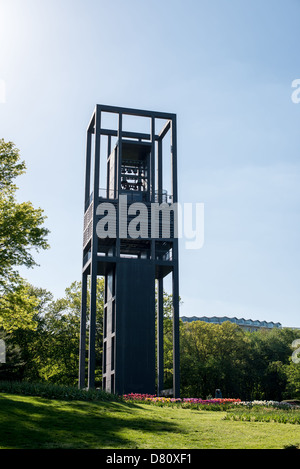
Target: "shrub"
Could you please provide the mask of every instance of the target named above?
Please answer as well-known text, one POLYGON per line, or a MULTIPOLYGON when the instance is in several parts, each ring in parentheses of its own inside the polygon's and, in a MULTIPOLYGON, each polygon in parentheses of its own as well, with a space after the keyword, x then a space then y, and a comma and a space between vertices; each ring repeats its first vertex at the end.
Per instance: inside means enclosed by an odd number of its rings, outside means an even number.
POLYGON ((93 389, 87 390, 83 389, 79 389, 73 386, 57 385, 55 384, 22 382, 13 381, 0 381, 0 392, 4 393, 24 395, 37 396, 50 399, 69 400, 101 401, 121 400, 118 396, 107 393, 100 389, 93 389))

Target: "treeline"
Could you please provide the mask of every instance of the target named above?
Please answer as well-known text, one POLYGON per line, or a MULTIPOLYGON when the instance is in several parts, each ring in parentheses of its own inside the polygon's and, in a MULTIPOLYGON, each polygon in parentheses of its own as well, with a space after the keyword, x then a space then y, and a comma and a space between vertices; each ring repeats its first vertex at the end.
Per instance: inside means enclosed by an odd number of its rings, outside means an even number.
POLYGON ((285 328, 268 330, 262 330, 255 332, 247 332, 234 323, 226 322, 220 325, 212 324, 199 321, 183 324, 181 330, 181 380, 182 392, 186 395, 197 396, 201 397, 214 394, 215 389, 220 388, 224 397, 238 397, 244 400, 279 400, 300 397, 300 364, 293 361, 292 356, 293 351, 292 344, 294 340, 300 337, 300 331, 285 328))
MULTIPOLYGON (((181 396, 186 397, 214 397, 215 389, 220 388, 224 397, 232 397, 251 400, 256 399, 278 400, 300 397, 300 364, 292 361, 292 344, 295 339, 300 338, 300 331, 285 328, 268 331, 246 332, 236 325, 229 322, 217 325, 197 321, 190 323, 180 323, 181 383, 181 396)), ((81 287, 80 282, 75 282, 65 291, 65 297, 55 301, 50 292, 27 285, 30 296, 36 299, 36 307, 30 328, 15 328, 6 334, 3 327, 0 337, 6 342, 6 363, 0 364, 0 380, 8 380, 39 381, 59 384, 78 385, 78 371, 81 287)), ((165 316, 164 320, 165 338, 164 352, 165 360, 165 388, 172 388, 172 297, 165 293, 164 298, 165 316)), ((101 387, 103 299, 104 280, 99 278, 97 296, 96 347, 96 386, 101 387)))

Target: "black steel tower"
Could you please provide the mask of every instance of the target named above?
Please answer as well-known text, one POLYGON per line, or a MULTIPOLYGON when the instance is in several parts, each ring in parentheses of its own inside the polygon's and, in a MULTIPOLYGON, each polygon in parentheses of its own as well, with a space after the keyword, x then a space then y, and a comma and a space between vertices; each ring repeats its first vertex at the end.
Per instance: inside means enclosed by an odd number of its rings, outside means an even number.
POLYGON ((97 104, 87 129, 82 282, 82 295, 79 370, 79 387, 86 387, 85 364, 86 360, 87 300, 88 276, 90 277, 89 343, 88 350, 88 388, 95 387, 95 350, 96 294, 97 276, 105 276, 103 333, 102 388, 113 393, 122 394, 131 392, 160 394, 164 386, 163 325, 163 279, 170 274, 171 278, 173 305, 173 395, 179 398, 179 310, 177 209, 177 164, 176 115, 172 114, 102 105, 97 104), (157 293, 157 318, 155 304, 156 289, 157 293))

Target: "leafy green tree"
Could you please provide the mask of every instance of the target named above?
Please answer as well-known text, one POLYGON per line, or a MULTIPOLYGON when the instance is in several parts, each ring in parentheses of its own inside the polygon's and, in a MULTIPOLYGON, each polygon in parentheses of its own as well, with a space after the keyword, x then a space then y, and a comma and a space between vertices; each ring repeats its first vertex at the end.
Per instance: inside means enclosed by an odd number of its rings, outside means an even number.
POLYGON ((27 284, 29 298, 33 298, 35 302, 34 314, 31 319, 33 327, 16 327, 6 333, 4 339, 7 347, 12 350, 18 352, 18 361, 15 356, 17 353, 8 355, 6 365, 0 368, 7 373, 11 369, 11 374, 10 379, 37 381, 41 379, 39 372, 39 361, 42 361, 42 357, 40 357, 41 349, 41 345, 45 339, 44 322, 44 316, 53 300, 53 295, 45 289, 35 287, 29 284, 27 284))
MULTIPOLYGON (((163 293, 163 330, 164 352, 164 388, 169 389, 173 387, 173 318, 173 296, 164 290, 163 293)), ((156 315, 157 313, 157 294, 156 296, 156 315)), ((157 315, 156 317, 156 327, 157 325, 157 315)), ((181 299, 178 300, 181 302, 181 299)), ((181 326, 181 320, 180 323, 181 326)))
POLYGON ((269 399, 282 400, 287 384, 287 379, 285 374, 286 366, 288 365, 291 355, 291 345, 294 339, 297 335, 297 331, 287 328, 267 330, 261 330, 253 333, 249 333, 250 348, 248 354, 248 368, 247 379, 250 391, 249 399, 269 399))
POLYGON ((181 387, 183 396, 189 396, 205 398, 208 396, 214 396, 215 390, 219 387, 225 397, 238 397, 243 387, 247 364, 246 359, 246 351, 248 347, 247 340, 241 328, 234 324, 228 322, 218 325, 208 323, 200 321, 192 321, 194 322, 184 324, 181 330, 181 387))
MULTIPOLYGON (((80 323, 81 307, 81 282, 73 282, 65 291, 65 296, 55 301, 50 302, 41 316, 39 322, 39 326, 36 332, 33 336, 29 351, 31 356, 31 365, 27 370, 27 376, 31 376, 35 375, 37 379, 57 383, 74 385, 78 384, 79 346, 80 323)), ((96 379, 98 384, 101 385, 102 350, 103 330, 103 312, 104 280, 99 278, 97 284, 97 303, 96 326, 96 364, 97 372, 96 379)), ((87 307, 89 308, 89 293, 88 295, 87 307)))
POLYGON ((285 365, 285 374, 287 382, 286 387, 284 394, 284 398, 287 399, 296 399, 300 400, 300 363, 294 363, 291 359, 289 365, 285 365))
POLYGON ((33 255, 32 250, 46 249, 49 247, 46 238, 49 230, 43 226, 45 218, 41 209, 35 209, 30 202, 17 203, 16 194, 17 187, 14 182, 15 178, 25 172, 25 162, 20 160, 19 151, 12 142, 6 142, 0 138, 0 267, 0 327, 9 332, 19 327, 24 328, 31 328, 36 326, 32 321, 34 310, 37 304, 35 298, 29 295, 30 287, 18 274, 17 267, 22 265, 30 268, 36 265, 33 255))
POLYGON ((37 324, 34 319, 36 314, 36 309, 38 305, 38 300, 32 293, 32 288, 25 280, 20 277, 17 279, 15 278, 13 288, 9 288, 0 298, 0 327, 8 333, 20 328, 21 329, 35 329, 37 324))
POLYGON ((181 387, 182 395, 187 397, 191 396, 196 397, 205 397, 213 392, 214 388, 211 375, 213 371, 212 364, 214 357, 214 343, 216 339, 215 335, 215 331, 211 324, 199 321, 195 321, 188 323, 184 323, 181 332, 181 341, 180 345, 181 357, 181 387))

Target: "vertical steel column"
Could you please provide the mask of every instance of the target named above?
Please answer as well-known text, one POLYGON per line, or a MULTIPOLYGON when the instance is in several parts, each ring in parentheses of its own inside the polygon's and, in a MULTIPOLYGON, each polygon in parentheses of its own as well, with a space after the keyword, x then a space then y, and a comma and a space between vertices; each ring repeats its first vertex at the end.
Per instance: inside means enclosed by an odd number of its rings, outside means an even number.
POLYGON ((91 162, 91 145, 92 135, 90 131, 90 130, 87 131, 86 152, 86 161, 85 182, 85 195, 84 212, 86 211, 87 207, 87 203, 89 199, 90 195, 90 182, 91 162))
POLYGON ((111 153, 111 137, 109 134, 107 141, 107 156, 106 165, 107 171, 106 190, 106 197, 108 198, 112 198, 112 194, 109 192, 111 192, 109 188, 110 188, 110 166, 109 157, 111 153))
POLYGON ((157 314, 157 393, 160 397, 161 392, 164 388, 164 343, 163 336, 164 332, 163 321, 163 278, 158 278, 158 291, 157 314))
POLYGON ((88 388, 94 388, 95 384, 95 345, 96 323, 96 306, 97 284, 97 256, 98 240, 96 230, 96 212, 98 203, 99 195, 100 161, 100 135, 101 115, 101 111, 97 105, 96 109, 95 122, 95 141, 94 164, 94 180, 93 203, 93 230, 91 244, 91 263, 90 308, 89 344, 89 356, 88 379, 88 388))
MULTIPOLYGON (((86 344, 86 322, 87 300, 87 274, 85 271, 82 275, 81 307, 80 335, 79 354, 79 379, 78 384, 79 388, 85 387, 85 366, 86 344)), ((88 207, 88 203, 90 196, 90 182, 91 160, 91 143, 92 135, 89 127, 87 131, 86 142, 86 157, 85 180, 84 212, 85 213, 88 207)))
MULTIPOLYGON (((157 329, 157 393, 159 397, 164 387, 164 338, 163 315, 163 278, 158 278, 158 298, 157 329)), ((162 157, 162 138, 158 138, 157 157, 157 181, 158 199, 158 203, 161 204, 162 202, 162 195, 163 186, 162 182, 163 178, 162 170, 163 172, 162 157)))
MULTIPOLYGON (((118 125, 118 143, 116 168, 115 173, 117 180, 117 193, 116 195, 118 199, 118 201, 121 193, 121 176, 122 154, 122 129, 123 123, 122 114, 123 113, 119 112, 118 125)), ((117 227, 116 250, 116 256, 119 257, 120 255, 120 248, 121 244, 120 237, 120 220, 118 215, 117 220, 117 227)))
POLYGON ((151 194, 151 203, 155 202, 155 119, 152 115, 151 120, 151 151, 150 170, 150 174, 151 194))
POLYGON ((179 288, 178 267, 174 266, 172 274, 172 282, 173 308, 173 391, 175 399, 180 397, 180 364, 179 335, 179 288))
POLYGON ((79 387, 80 389, 85 387, 85 366, 86 344, 86 321, 87 299, 87 273, 82 273, 82 282, 81 305, 81 311, 80 334, 79 357, 79 387))
MULTIPOLYGON (((155 119, 153 115, 151 118, 151 151, 150 168, 151 198, 150 200, 152 204, 153 203, 155 202, 155 119)), ((155 258, 155 239, 151 239, 151 258, 154 262, 155 258)))
POLYGON ((163 185, 162 180, 163 182, 163 176, 162 171, 163 173, 162 156, 162 140, 160 137, 158 140, 157 163, 157 179, 158 197, 158 201, 160 205, 162 202, 162 197, 163 185))
MULTIPOLYGON (((178 239, 174 237, 173 246, 173 259, 174 263, 172 275, 173 303, 173 393, 176 398, 180 397, 180 356, 179 343, 180 339, 179 334, 179 281, 178 258, 178 239)), ((173 115, 171 127, 171 138, 172 146, 171 150, 172 164, 172 179, 173 203, 178 203, 177 170, 177 139, 176 120, 176 116, 173 115)), ((174 226, 174 232, 178 232, 177 231, 174 226)), ((178 217, 176 217, 177 221, 178 217)))

